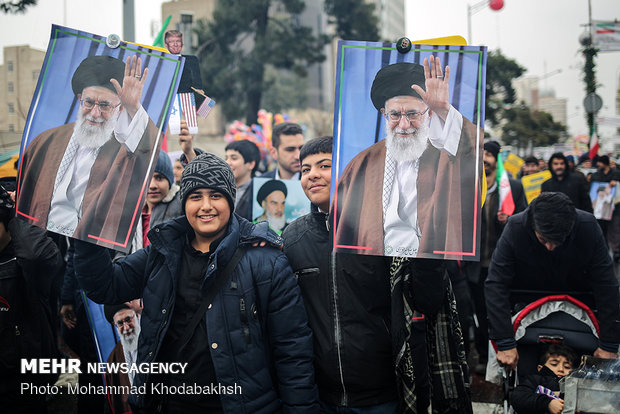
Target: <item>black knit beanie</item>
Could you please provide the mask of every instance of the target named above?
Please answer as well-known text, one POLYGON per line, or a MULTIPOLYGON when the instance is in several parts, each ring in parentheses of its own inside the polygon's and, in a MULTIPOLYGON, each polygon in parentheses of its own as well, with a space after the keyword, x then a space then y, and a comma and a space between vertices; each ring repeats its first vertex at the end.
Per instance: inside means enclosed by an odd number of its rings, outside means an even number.
POLYGON ((183 209, 185 209, 185 205, 187 198, 195 189, 204 188, 208 188, 216 190, 220 192, 227 198, 232 212, 234 209, 236 193, 236 188, 235 179, 232 171, 228 164, 220 158, 212 154, 204 153, 193 159, 185 168, 182 174, 180 188, 183 209))

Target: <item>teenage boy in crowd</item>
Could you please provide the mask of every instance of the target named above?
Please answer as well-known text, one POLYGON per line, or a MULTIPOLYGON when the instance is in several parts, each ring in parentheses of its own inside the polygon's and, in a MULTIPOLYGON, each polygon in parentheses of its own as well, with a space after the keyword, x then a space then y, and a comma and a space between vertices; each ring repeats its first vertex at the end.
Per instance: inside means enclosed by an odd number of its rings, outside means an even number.
POLYGON ((225 159, 227 163, 231 168, 235 177, 236 187, 235 213, 252 222, 253 181, 252 180, 258 168, 260 160, 260 151, 254 143, 248 140, 237 140, 228 144, 225 148, 225 159))
POLYGON ((167 153, 162 150, 160 150, 156 166, 148 188, 146 203, 142 211, 139 224, 137 228, 132 247, 132 252, 147 246, 150 242, 147 236, 150 229, 164 222, 178 217, 183 215, 183 211, 180 198, 180 188, 175 182, 172 164, 167 153))
MULTIPOLYGON (((284 231, 284 250, 297 277, 313 332, 316 376, 322 413, 374 413, 425 412, 429 404, 429 377, 424 338, 424 328, 412 327, 415 346, 413 352, 395 337, 395 327, 403 319, 402 296, 391 291, 390 257, 333 253, 330 214, 330 191, 332 156, 332 137, 320 137, 307 142, 301 150, 301 186, 312 205, 310 213, 292 222, 284 231), (397 354, 413 355, 413 360, 408 358, 408 368, 415 371, 415 385, 403 386, 402 378, 397 378, 394 360, 397 354), (400 301, 400 307, 392 304, 400 301)), ((434 312, 443 298, 428 292, 443 292, 445 267, 443 261, 414 259, 414 277, 407 281, 422 312, 434 312)), ((467 404, 463 403, 460 410, 450 412, 466 412, 467 404)), ((433 401, 433 407, 440 406, 440 402, 433 401)), ((424 321, 420 314, 417 321, 424 321)))
POLYGON ((118 303, 142 296, 144 304, 138 347, 137 363, 164 362, 188 363, 187 370, 180 374, 162 375, 135 373, 134 386, 147 385, 147 390, 160 383, 176 389, 195 384, 199 386, 222 385, 232 391, 218 395, 202 394, 130 395, 131 406, 152 410, 157 408, 166 413, 225 412, 269 413, 277 412, 314 413, 318 411, 312 356, 312 338, 298 286, 284 254, 274 247, 252 247, 261 241, 280 246, 282 240, 265 225, 254 225, 233 213, 236 191, 233 173, 225 161, 211 154, 201 154, 188 164, 181 178, 181 198, 185 215, 156 227, 149 232, 150 245, 113 264, 105 250, 88 243, 75 241, 75 268, 81 284, 92 299, 101 303, 118 303))

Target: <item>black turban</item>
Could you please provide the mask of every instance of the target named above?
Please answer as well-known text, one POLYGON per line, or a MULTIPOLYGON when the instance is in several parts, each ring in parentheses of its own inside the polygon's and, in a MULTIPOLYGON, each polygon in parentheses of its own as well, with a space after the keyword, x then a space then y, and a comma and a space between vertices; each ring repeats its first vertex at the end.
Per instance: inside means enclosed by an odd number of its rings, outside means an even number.
POLYGON ((127 304, 123 303, 122 304, 114 305, 104 305, 104 314, 107 320, 112 324, 114 324, 114 315, 118 312, 122 310, 127 309, 131 310, 131 309, 127 304))
POLYGON ((116 93, 114 86, 110 83, 110 79, 116 79, 122 87, 125 69, 125 65, 121 60, 108 56, 90 56, 82 61, 74 73, 72 80, 72 88, 75 95, 81 94, 84 88, 92 86, 104 87, 116 93))
POLYGON ((379 110, 385 106, 385 102, 389 99, 396 96, 411 96, 422 99, 411 87, 414 84, 419 86, 425 91, 425 78, 424 69, 422 65, 415 63, 397 63, 382 68, 377 72, 371 88, 371 99, 376 109, 379 110))
POLYGON ((484 144, 484 150, 489 152, 497 159, 501 148, 500 144, 496 141, 489 141, 485 143, 484 144))
POLYGON ((257 201, 259 205, 263 203, 261 202, 274 191, 280 191, 284 193, 285 197, 287 196, 287 188, 285 184, 281 181, 277 180, 269 180, 262 185, 258 192, 257 197, 257 201))

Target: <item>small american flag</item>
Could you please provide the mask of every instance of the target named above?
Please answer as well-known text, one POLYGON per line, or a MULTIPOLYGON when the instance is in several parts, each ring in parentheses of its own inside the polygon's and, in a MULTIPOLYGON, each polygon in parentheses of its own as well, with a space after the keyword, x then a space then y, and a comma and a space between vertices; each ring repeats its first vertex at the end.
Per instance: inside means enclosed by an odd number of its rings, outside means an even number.
POLYGON ((206 95, 205 99, 199 108, 197 112, 197 114, 204 118, 206 118, 210 112, 213 107, 215 106, 216 102, 212 99, 207 96, 206 95))
POLYGON ((185 119, 187 123, 190 134, 198 134, 198 128, 196 112, 196 108, 194 94, 190 92, 191 93, 182 93, 178 94, 181 105, 182 110, 185 116, 185 119))

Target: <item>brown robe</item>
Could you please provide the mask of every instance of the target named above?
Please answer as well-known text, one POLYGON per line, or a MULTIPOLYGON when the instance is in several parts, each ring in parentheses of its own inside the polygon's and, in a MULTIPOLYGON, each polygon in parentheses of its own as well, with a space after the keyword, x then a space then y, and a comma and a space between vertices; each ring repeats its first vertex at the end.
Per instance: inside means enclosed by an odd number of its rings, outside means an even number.
MULTIPOLYGON (((82 203, 82 217, 74 233, 73 237, 120 250, 128 250, 130 246, 130 231, 137 223, 142 205, 146 196, 146 191, 142 191, 148 177, 153 173, 148 168, 158 132, 154 124, 150 121, 135 152, 131 153, 113 137, 102 147, 92 167, 82 203), (96 237, 114 242, 97 241, 96 237)), ((17 215, 40 227, 46 228, 57 171, 74 129, 74 122, 45 131, 35 138, 26 149, 18 175, 18 188, 17 215)))
MULTIPOLYGON (((475 164, 476 127, 464 117, 457 155, 453 157, 429 145, 421 157, 417 182, 417 208, 418 222, 422 234, 417 257, 429 257, 474 260, 479 254, 479 231, 481 198, 480 194, 482 171, 482 138, 479 144, 479 159, 478 178, 475 173, 475 164), (470 255, 442 253, 438 252, 464 252, 470 255)), ((334 206, 337 212, 335 242, 337 251, 362 254, 384 255, 383 207, 382 200, 386 150, 384 139, 355 156, 345 169, 337 185, 334 206), (359 249, 339 246, 351 246, 370 247, 370 249, 359 249)))
MULTIPOLYGON (((122 414, 133 413, 128 401, 129 394, 122 393, 116 394, 107 393, 107 397, 113 414, 122 414)), ((105 381, 107 386, 130 386, 130 381, 128 375, 120 372, 113 374, 106 372, 105 375, 105 381)), ((120 340, 111 352, 107 362, 110 363, 125 363, 124 351, 120 340)))

